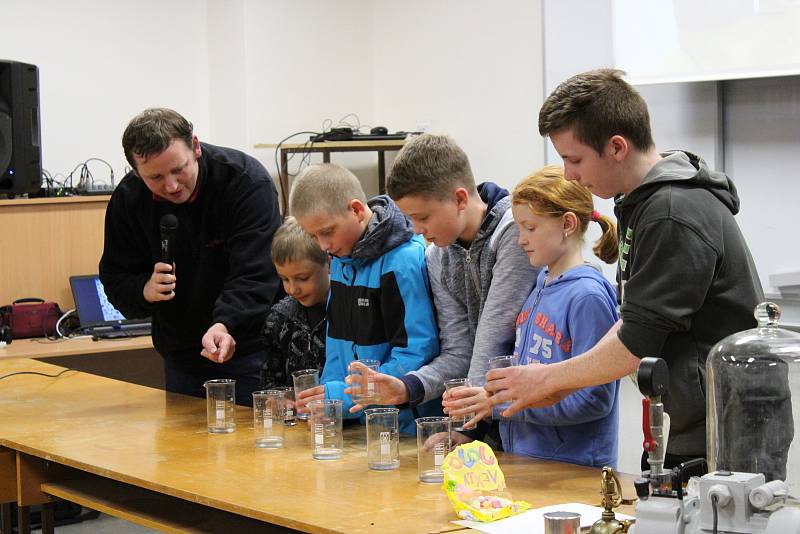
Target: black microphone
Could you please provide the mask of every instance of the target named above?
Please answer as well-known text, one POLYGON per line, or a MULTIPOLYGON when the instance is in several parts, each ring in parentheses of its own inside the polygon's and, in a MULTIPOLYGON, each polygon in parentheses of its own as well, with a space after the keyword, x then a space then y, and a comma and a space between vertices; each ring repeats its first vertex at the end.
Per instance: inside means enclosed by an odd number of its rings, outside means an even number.
POLYGON ((165 214, 160 221, 161 243, 162 262, 166 263, 172 266, 174 262, 173 240, 178 226, 178 221, 176 216, 172 214, 165 214))

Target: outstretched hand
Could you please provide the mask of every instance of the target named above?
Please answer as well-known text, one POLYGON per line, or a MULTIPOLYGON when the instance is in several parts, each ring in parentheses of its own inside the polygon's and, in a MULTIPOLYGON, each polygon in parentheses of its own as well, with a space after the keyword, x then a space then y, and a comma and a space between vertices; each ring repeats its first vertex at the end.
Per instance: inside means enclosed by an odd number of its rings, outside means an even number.
POLYGON ((221 323, 216 323, 211 326, 203 337, 201 343, 203 347, 201 355, 210 360, 217 363, 223 363, 231 359, 235 352, 236 342, 233 337, 229 334, 226 326, 221 323))
POLYGON ((451 417, 457 417, 470 415, 473 417, 463 425, 463 428, 470 429, 475 427, 475 425, 491 413, 491 406, 489 403, 489 396, 486 390, 481 387, 459 387, 445 391, 442 402, 444 412, 451 417))
MULTIPOLYGON (((367 389, 367 381, 371 380, 373 384, 373 394, 370 400, 369 405, 396 405, 408 402, 408 392, 404 383, 399 378, 372 370, 356 360, 352 362, 349 367, 350 374, 345 378, 345 382, 348 386, 343 393, 352 395, 357 394, 367 389)), ((354 414, 367 406, 357 402, 349 411, 354 414)))
POLYGON ((547 375, 549 366, 537 363, 490 370, 486 376, 485 390, 489 393, 489 406, 511 403, 500 415, 507 418, 523 409, 544 407, 556 404, 575 390, 555 390, 550 387, 547 375))

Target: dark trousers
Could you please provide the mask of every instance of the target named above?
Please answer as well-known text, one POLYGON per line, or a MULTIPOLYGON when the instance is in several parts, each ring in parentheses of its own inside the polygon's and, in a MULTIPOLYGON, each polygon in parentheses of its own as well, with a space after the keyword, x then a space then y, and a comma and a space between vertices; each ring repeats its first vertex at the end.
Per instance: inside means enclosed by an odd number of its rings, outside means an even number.
POLYGON ((204 398, 206 394, 204 386, 205 381, 213 379, 236 379, 236 405, 252 406, 252 392, 259 390, 260 371, 266 356, 264 350, 249 354, 241 354, 235 353, 232 359, 222 364, 213 362, 203 357, 198 352, 196 355, 182 354, 171 355, 164 358, 164 364, 166 387, 167 391, 204 398))

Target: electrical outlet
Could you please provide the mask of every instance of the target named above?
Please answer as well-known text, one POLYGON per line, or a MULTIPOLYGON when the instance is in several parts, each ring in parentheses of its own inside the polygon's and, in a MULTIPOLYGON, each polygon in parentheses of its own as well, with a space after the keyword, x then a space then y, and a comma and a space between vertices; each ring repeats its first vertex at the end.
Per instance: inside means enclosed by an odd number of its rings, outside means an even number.
POLYGON ((432 122, 427 120, 421 120, 416 122, 415 131, 426 133, 432 131, 432 122))

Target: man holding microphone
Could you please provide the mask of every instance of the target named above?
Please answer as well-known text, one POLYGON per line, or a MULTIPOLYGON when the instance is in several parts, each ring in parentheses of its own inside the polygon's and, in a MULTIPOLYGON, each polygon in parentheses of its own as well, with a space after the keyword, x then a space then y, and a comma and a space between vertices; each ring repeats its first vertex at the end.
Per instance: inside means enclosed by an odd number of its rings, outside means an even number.
POLYGON ((132 168, 114 191, 106 212, 104 249, 98 270, 110 302, 128 318, 152 316, 154 346, 164 359, 167 391, 204 397, 203 382, 213 378, 236 378, 237 404, 252 404, 251 392, 258 388, 260 369, 265 356, 260 343, 259 329, 281 286, 270 256, 271 240, 281 221, 276 188, 265 168, 255 159, 239 151, 199 142, 191 123, 172 109, 147 109, 130 121, 121 139, 126 157, 132 168))

